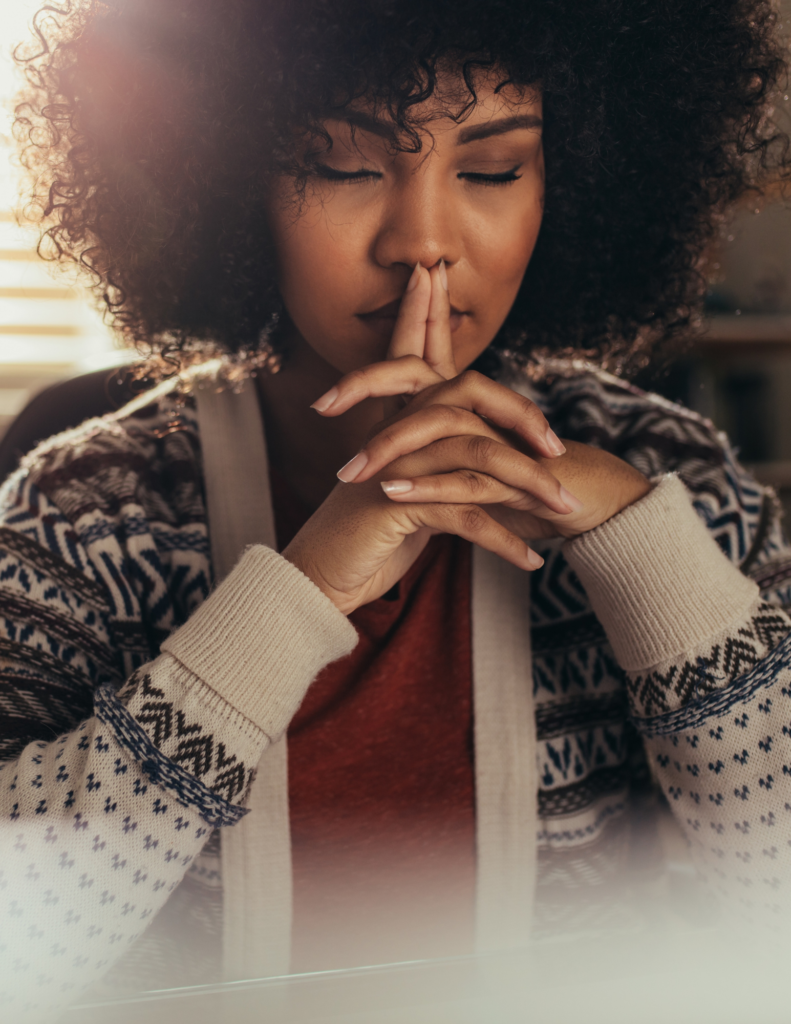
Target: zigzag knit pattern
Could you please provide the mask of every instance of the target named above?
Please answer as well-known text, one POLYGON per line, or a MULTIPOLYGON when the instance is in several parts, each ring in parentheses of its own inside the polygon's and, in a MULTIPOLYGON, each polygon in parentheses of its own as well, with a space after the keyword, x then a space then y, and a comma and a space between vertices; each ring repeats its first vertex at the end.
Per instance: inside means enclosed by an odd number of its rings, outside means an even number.
MULTIPOLYGON (((653 738, 650 717, 734 684, 735 701, 741 676, 750 670, 763 686, 774 686, 773 663, 761 661, 787 636, 791 620, 781 608, 791 603, 791 552, 781 529, 776 498, 739 464, 724 435, 699 415, 656 396, 648 395, 608 375, 555 364, 556 375, 535 385, 516 377, 508 383, 540 405, 559 436, 600 447, 624 459, 651 478, 673 471, 681 477, 697 510, 726 556, 759 584, 765 603, 756 608, 747 622, 735 623, 723 636, 705 639, 699 650, 630 678, 619 666, 581 584, 563 556, 560 541, 537 546, 546 563, 533 577, 531 606, 534 686, 539 753, 539 868, 536 930, 540 933, 600 927, 607 922, 634 925, 634 912, 624 905, 624 876, 645 872, 646 846, 630 824, 653 799, 651 773, 661 780, 663 791, 687 835, 699 837, 679 811, 678 782, 668 777, 656 759, 664 742, 653 738), (637 858, 640 871, 631 872, 637 858)), ((744 778, 741 783, 759 790, 758 780, 744 778)))
MULTIPOLYGON (((175 402, 168 408, 146 410, 120 427, 111 418, 69 435, 68 447, 51 441, 5 486, 0 502, 0 709, 3 723, 0 741, 0 864, 0 917, 15 926, 0 931, 0 1001, 16 1019, 51 1013, 54 1006, 102 978, 132 945, 131 961, 148 970, 151 952, 174 951, 179 944, 147 930, 170 901, 216 827, 235 824, 246 811, 239 804, 267 739, 250 728, 244 735, 201 705, 200 693, 189 673, 167 654, 156 658, 159 645, 208 595, 211 578, 194 418, 175 402), (190 758, 184 738, 194 741, 199 731, 201 758, 190 758)), ((196 914, 214 932, 186 945, 199 955, 183 957, 191 969, 216 969, 217 913, 196 914)), ((217 902, 199 880, 197 900, 209 906, 217 902)))
MULTIPOLYGON (((214 827, 238 821, 241 797, 261 748, 219 723, 214 730, 193 710, 165 655, 155 661, 161 643, 206 598, 213 578, 201 486, 200 439, 191 403, 168 398, 129 417, 108 417, 39 447, 0 495, 0 809, 3 876, 0 880, 0 914, 24 915, 33 935, 6 968, 0 983, 20 1020, 26 1005, 50 1006, 106 974, 125 949, 124 964, 142 964, 145 948, 173 958, 166 975, 170 984, 208 980, 218 945, 217 850, 200 854, 214 827), (193 947, 172 941, 177 919, 190 921, 193 947), (122 684, 146 664, 147 686, 122 684)), ((790 783, 779 718, 759 774, 771 787, 760 787, 754 768, 762 735, 738 746, 734 724, 726 742, 707 721, 746 714, 740 706, 775 692, 788 622, 780 608, 791 599, 791 552, 779 528, 776 501, 739 466, 724 438, 702 418, 601 374, 575 372, 538 385, 516 384, 542 407, 561 436, 606 448, 651 476, 675 470, 693 495, 694 505, 727 557, 758 581, 765 602, 750 619, 670 665, 656 666, 629 680, 619 667, 582 587, 554 541, 540 549, 546 564, 533 576, 532 623, 539 762, 539 929, 601 924, 626 912, 614 886, 631 851, 629 823, 636 803, 650 787, 646 753, 679 820, 693 840, 714 824, 736 833, 722 788, 679 790, 687 762, 669 760, 668 745, 697 736, 694 763, 701 778, 709 762, 728 764, 730 789, 762 796, 757 820, 741 815, 753 830, 763 817, 779 823, 790 783), (688 706, 696 708, 694 722, 678 718, 666 733, 657 724, 688 706), (728 693, 727 713, 712 703, 728 693), (710 818, 692 814, 704 803, 710 818)))

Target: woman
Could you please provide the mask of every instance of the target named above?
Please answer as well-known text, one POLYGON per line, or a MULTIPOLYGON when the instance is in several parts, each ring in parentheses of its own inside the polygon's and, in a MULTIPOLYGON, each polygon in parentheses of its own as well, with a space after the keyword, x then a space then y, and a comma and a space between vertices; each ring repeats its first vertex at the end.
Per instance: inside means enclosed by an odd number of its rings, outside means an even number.
POLYGON ((183 369, 121 412, 40 445, 2 491, 3 867, 14 883, 2 893, 20 922, 6 988, 16 1002, 50 1004, 115 971, 145 986, 509 947, 550 928, 603 927, 635 911, 622 885, 651 793, 648 768, 725 902, 746 894, 754 914, 783 905, 789 824, 786 759, 789 555, 772 497, 748 476, 709 422, 577 362, 547 359, 538 383, 518 369, 535 349, 627 347, 681 331, 694 308, 697 262, 722 207, 786 167, 782 144, 765 123, 768 96, 785 69, 770 8, 762 2, 507 5, 235 2, 79 4, 40 32, 28 105, 18 108, 17 130, 44 204, 46 238, 57 256, 86 263, 117 325, 161 356, 158 366, 183 369), (27 965, 41 948, 49 951, 33 998, 27 965))

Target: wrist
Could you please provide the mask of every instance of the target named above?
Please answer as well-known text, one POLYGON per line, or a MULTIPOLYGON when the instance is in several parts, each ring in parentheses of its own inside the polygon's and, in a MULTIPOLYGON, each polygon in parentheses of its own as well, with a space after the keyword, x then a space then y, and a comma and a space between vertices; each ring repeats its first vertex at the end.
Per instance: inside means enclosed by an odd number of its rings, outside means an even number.
POLYGON ((619 486, 606 488, 596 501, 589 506, 586 504, 580 512, 573 517, 573 521, 560 531, 564 537, 571 539, 597 528, 645 497, 652 491, 654 485, 636 469, 629 477, 619 482, 619 486))
POLYGON ((640 671, 698 647, 702 640, 714 636, 744 615, 758 596, 758 589, 723 553, 696 512, 680 479, 672 475, 658 479, 646 500, 637 502, 597 530, 563 545, 566 558, 584 586, 596 614, 605 629, 620 665, 628 671, 640 671))
POLYGON ((331 586, 319 569, 308 548, 299 542, 299 534, 282 552, 282 557, 288 561, 318 588, 335 606, 343 614, 347 616, 358 606, 350 597, 331 586))
POLYGON ((283 731, 300 702, 308 685, 323 666, 351 651, 357 640, 355 631, 305 575, 277 553, 260 544, 248 548, 230 574, 180 628, 164 641, 161 650, 171 655, 214 692, 273 739, 283 731))

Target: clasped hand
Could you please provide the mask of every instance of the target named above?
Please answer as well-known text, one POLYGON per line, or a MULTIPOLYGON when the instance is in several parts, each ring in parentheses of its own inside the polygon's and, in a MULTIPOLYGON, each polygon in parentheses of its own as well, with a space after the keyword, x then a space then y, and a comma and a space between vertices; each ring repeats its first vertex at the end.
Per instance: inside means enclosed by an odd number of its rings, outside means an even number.
POLYGON ((597 526, 648 492, 650 484, 642 474, 615 456, 583 444, 558 441, 538 406, 528 399, 474 371, 457 372, 451 340, 450 304, 443 264, 427 269, 417 265, 401 304, 386 360, 349 373, 313 405, 322 416, 338 416, 366 398, 385 398, 388 413, 362 449, 338 474, 341 481, 283 553, 311 578, 345 614, 385 593, 404 575, 434 533, 453 533, 492 551, 527 571, 543 563, 528 541, 553 536, 573 537, 597 526))

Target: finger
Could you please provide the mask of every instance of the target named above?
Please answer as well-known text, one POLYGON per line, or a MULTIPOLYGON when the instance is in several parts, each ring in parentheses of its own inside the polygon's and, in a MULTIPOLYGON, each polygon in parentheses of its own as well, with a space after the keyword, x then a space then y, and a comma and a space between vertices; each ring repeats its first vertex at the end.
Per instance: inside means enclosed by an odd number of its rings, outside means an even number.
MULTIPOLYGON (((426 322, 429 310, 431 291, 431 281, 427 270, 418 262, 413 271, 402 299, 387 354, 387 360, 395 360, 407 357, 422 359, 425 349, 426 322)), ((403 392, 391 392, 392 397, 386 396, 383 405, 383 417, 386 419, 395 414, 404 406, 403 392)))
POLYGON ((353 459, 338 471, 337 476, 344 483, 363 483, 397 459, 420 450, 440 439, 473 434, 487 436, 495 440, 502 440, 494 429, 472 413, 452 406, 433 405, 409 414, 400 419, 388 421, 353 459))
MULTIPOLYGON (((352 460, 339 470, 337 476, 344 483, 363 483, 398 459, 425 451, 429 460, 442 458, 442 454, 429 450, 429 446, 444 439, 453 439, 453 443, 445 446, 445 465, 441 467, 447 471, 465 468, 474 468, 534 494, 552 510, 564 515, 577 509, 561 492, 561 485, 549 471, 529 457, 507 445, 495 430, 473 413, 454 406, 432 405, 385 425, 352 460)), ((427 469, 417 469, 417 474, 424 474, 427 469)), ((438 467, 432 464, 430 471, 435 472, 438 467)))
POLYGON ((513 487, 485 474, 468 469, 420 477, 381 481, 380 486, 389 499, 399 502, 461 504, 474 503, 479 505, 502 504, 522 510, 533 510, 541 504, 539 499, 528 493, 513 487))
POLYGON ((502 430, 512 431, 524 440, 541 455, 555 457, 564 453, 566 449, 553 431, 540 408, 528 398, 472 370, 467 370, 426 396, 426 401, 451 405, 468 410, 486 418, 502 430))
POLYGON ((456 535, 496 554, 520 568, 530 571, 540 568, 545 560, 528 546, 525 542, 496 521, 477 505, 471 504, 456 505, 432 504, 404 506, 408 510, 410 519, 418 526, 456 535))
POLYGON ((550 427, 544 415, 536 404, 524 396, 470 369, 446 382, 422 361, 412 357, 404 357, 396 369, 389 363, 374 364, 349 374, 312 405, 324 415, 338 415, 363 398, 399 394, 418 396, 410 405, 410 415, 414 415, 422 403, 453 406, 467 410, 485 418, 501 429, 511 431, 521 437, 537 452, 548 457, 555 457, 564 453, 566 449, 550 427))
POLYGON ((414 495, 408 499, 412 501, 435 500, 515 503, 514 508, 535 511, 538 516, 555 514, 564 516, 582 509, 582 503, 559 482, 546 467, 498 440, 478 434, 444 438, 388 465, 383 473, 388 481, 422 483, 428 478, 451 481, 454 476, 464 480, 471 489, 460 496, 457 490, 449 491, 446 497, 434 497, 431 491, 426 497, 414 495), (483 481, 491 481, 488 498, 479 497, 483 481))
POLYGON ((563 515, 579 510, 581 505, 544 466, 506 444, 480 420, 471 413, 451 407, 433 406, 384 427, 369 444, 338 472, 338 479, 345 483, 363 483, 388 466, 388 477, 402 479, 432 473, 471 469, 490 475, 509 485, 532 494, 551 510, 563 515))
POLYGON ((403 356, 413 355, 423 359, 425 347, 426 326, 431 296, 431 279, 428 271, 417 262, 402 299, 387 354, 387 359, 397 359, 403 356))
POLYGON ((424 358, 428 365, 444 378, 450 379, 456 376, 457 372, 452 344, 450 319, 451 307, 449 293, 447 272, 444 260, 440 260, 430 271, 432 289, 426 326, 424 358))
POLYGON ((442 383, 444 379, 416 355, 405 355, 391 361, 372 364, 351 372, 344 377, 329 391, 310 406, 325 416, 338 416, 366 398, 385 397, 405 395, 413 396, 433 384, 442 383))

